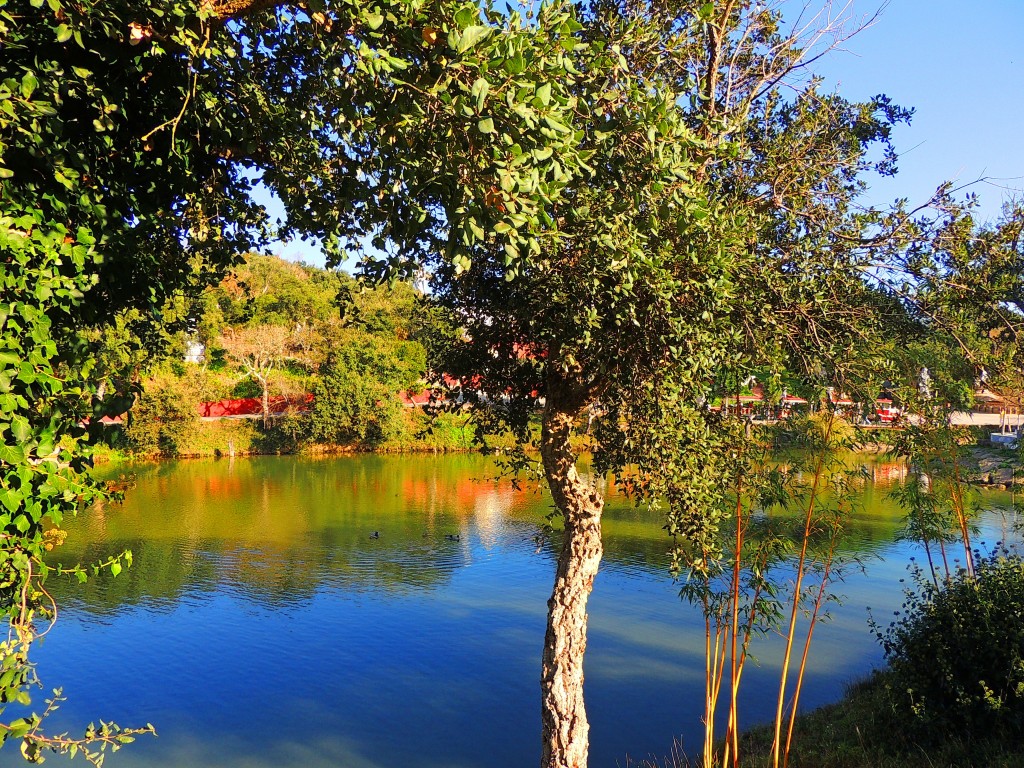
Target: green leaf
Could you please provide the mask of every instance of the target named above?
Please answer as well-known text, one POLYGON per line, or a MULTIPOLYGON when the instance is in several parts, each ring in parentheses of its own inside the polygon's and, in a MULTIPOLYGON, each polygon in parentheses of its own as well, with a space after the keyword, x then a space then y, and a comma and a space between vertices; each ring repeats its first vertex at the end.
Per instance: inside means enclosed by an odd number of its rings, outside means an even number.
POLYGON ((384 17, 382 14, 375 12, 371 12, 366 14, 365 18, 367 25, 370 29, 375 31, 381 27, 384 21, 384 17))
POLYGON ((116 577, 122 572, 122 567, 119 562, 115 561, 110 564, 110 571, 112 576, 116 577))
POLYGON ((482 111, 486 99, 489 92, 489 83, 485 78, 480 77, 473 84, 471 92, 476 102, 476 106, 477 112, 482 111))
POLYGON ((28 99, 38 86, 38 80, 32 72, 27 72, 23 77, 21 83, 21 93, 24 98, 28 99))
POLYGON ((491 31, 488 27, 480 26, 470 26, 464 30, 458 41, 457 52, 461 54, 473 47, 489 36, 491 31))
POLYGON ((71 180, 64 175, 61 171, 54 169, 54 179, 71 191, 74 185, 71 180))
POLYGON ((13 465, 24 464, 26 457, 26 453, 23 447, 19 446, 0 445, 0 461, 13 465))
POLYGON ((15 439, 19 443, 25 443, 31 435, 31 428, 26 418, 19 415, 13 417, 11 424, 11 432, 15 439))
POLYGON ((546 115, 543 119, 547 126, 553 130, 558 132, 567 134, 571 132, 569 127, 554 118, 546 115))
POLYGON ((454 19, 460 29, 464 29, 472 24, 479 19, 479 9, 474 6, 466 6, 461 9, 455 14, 454 19))
POLYGON ((492 118, 488 117, 479 121, 477 125, 479 131, 483 134, 491 134, 495 133, 495 127, 492 118))
POLYGON ((9 489, 0 489, 0 503, 12 513, 16 512, 20 507, 22 499, 22 494, 13 490, 9 489))
POLYGON ((526 66, 524 57, 520 52, 515 55, 504 62, 504 67, 509 74, 518 75, 524 71, 526 66))
POLYGON ((545 83, 537 89, 536 94, 537 97, 540 101, 542 106, 547 106, 550 104, 551 90, 551 83, 545 83))
POLYGON ((72 30, 65 24, 61 24, 57 29, 56 39, 58 43, 63 43, 69 40, 72 36, 72 30))

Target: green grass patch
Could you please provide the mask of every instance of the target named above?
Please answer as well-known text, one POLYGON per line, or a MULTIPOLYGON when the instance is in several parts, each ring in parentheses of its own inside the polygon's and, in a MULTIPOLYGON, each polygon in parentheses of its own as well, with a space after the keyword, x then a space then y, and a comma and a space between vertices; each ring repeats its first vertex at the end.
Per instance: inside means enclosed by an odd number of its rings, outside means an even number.
MULTIPOLYGON (((850 686, 841 702, 803 714, 797 720, 789 762, 790 768, 987 768, 1024 768, 1024 745, 1011 735, 996 734, 980 739, 963 730, 947 729, 931 734, 924 744, 899 725, 900 720, 892 704, 889 672, 877 672, 868 679, 850 686)), ((765 768, 772 765, 770 752, 774 727, 767 725, 748 731, 741 740, 741 765, 745 768, 765 768)))

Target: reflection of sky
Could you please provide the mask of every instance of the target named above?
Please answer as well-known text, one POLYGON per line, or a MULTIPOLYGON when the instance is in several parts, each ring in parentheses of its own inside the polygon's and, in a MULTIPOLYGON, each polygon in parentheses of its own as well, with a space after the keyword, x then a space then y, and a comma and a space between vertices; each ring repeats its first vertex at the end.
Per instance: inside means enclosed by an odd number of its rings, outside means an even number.
MULTIPOLYGON (((59 597, 66 608, 57 627, 35 651, 45 685, 63 685, 70 700, 57 714, 54 727, 73 729, 100 716, 128 724, 152 721, 162 735, 136 743, 108 763, 113 766, 519 766, 538 762, 539 659, 558 533, 534 540, 549 506, 546 497, 472 479, 486 474, 480 459, 454 456, 316 460, 277 458, 167 465, 143 475, 124 506, 79 520, 70 537, 91 554, 129 544, 136 550, 136 565, 116 579, 103 578, 59 597)), ((675 736, 698 746, 703 697, 703 623, 695 609, 679 601, 678 588, 666 575, 665 537, 656 518, 613 499, 604 523, 606 558, 591 598, 587 682, 594 766, 667 752, 675 736)), ((803 698, 808 707, 836 699, 843 685, 880 662, 881 654, 866 625, 868 605, 882 621, 902 602, 898 582, 915 547, 890 541, 895 525, 883 494, 877 493, 864 516, 865 543, 884 558, 867 562, 867 576, 854 572, 838 590, 848 595, 830 623, 818 627, 803 698), (869 532, 872 519, 889 539, 869 532)), ((768 718, 772 709, 780 643, 769 638, 754 645, 762 666, 747 666, 742 710, 748 723, 768 718)))

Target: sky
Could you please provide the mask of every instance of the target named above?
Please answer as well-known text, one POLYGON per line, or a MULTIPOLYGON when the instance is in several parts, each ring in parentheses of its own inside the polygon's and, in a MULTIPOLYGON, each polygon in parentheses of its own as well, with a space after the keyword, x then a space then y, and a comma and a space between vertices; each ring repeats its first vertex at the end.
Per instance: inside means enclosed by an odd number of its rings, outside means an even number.
MULTIPOLYGON (((893 180, 872 180, 871 203, 880 204, 905 196, 913 203, 925 201, 942 181, 951 180, 963 184, 988 176, 989 180, 964 189, 979 195, 978 218, 983 221, 996 219, 1006 198, 1024 192, 1024 0, 890 0, 875 24, 861 32, 820 62, 817 69, 842 96, 857 101, 884 92, 899 105, 916 109, 910 127, 900 126, 894 133, 896 148, 900 154, 899 173, 893 180)), ((855 0, 854 13, 859 16, 872 13, 880 3, 855 0)))
MULTIPOLYGON (((898 126, 893 137, 900 156, 898 174, 894 179, 873 178, 866 202, 879 206, 905 196, 913 205, 925 202, 942 182, 950 180, 979 196, 978 219, 985 222, 997 219, 1004 202, 1015 194, 1024 198, 1024 0, 889 0, 876 22, 815 63, 814 69, 825 78, 826 84, 850 100, 863 100, 884 92, 898 105, 916 110, 910 126, 898 126)), ((316 246, 296 242, 279 244, 275 252, 286 257, 323 265, 323 255, 316 246)), ((882 4, 882 0, 852 0, 850 13, 856 18, 871 16, 882 4)), ((834 0, 834 7, 841 7, 844 0, 834 0)))

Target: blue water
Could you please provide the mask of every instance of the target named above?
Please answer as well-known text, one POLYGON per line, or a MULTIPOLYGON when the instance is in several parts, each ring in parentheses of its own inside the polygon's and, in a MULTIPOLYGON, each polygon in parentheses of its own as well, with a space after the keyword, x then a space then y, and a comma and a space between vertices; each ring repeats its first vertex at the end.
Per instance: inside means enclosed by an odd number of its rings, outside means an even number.
MULTIPOLYGON (((435 457, 266 458, 175 463, 141 468, 123 506, 91 511, 69 525, 69 539, 58 559, 88 561, 125 547, 133 548, 135 565, 115 579, 104 575, 82 588, 52 582, 62 609, 57 626, 33 651, 46 687, 62 686, 67 700, 47 728, 74 732, 99 717, 126 725, 155 724, 159 737, 145 737, 108 759, 107 766, 327 766, 394 767, 537 765, 539 758, 539 666, 558 535, 543 528, 551 504, 535 489, 517 492, 477 456, 435 457)), ((703 622, 697 610, 682 602, 668 573, 667 540, 656 515, 611 498, 604 526, 606 556, 591 599, 585 690, 591 726, 591 766, 612 766, 668 752, 675 738, 699 752, 703 709, 703 622)), ((840 698, 843 686, 881 663, 881 651, 866 627, 868 605, 880 619, 897 609, 909 558, 920 554, 915 546, 894 541, 899 514, 882 487, 867 487, 843 551, 865 557, 865 572, 849 571, 831 621, 818 627, 802 701, 810 708, 840 698)), ((740 716, 748 726, 774 714, 779 643, 769 637, 754 646, 761 665, 746 671, 740 716)), ((981 540, 1002 538, 1003 517, 992 511, 982 518, 981 540)), ((1007 503, 1005 494, 987 497, 993 506, 1007 503)), ((5 749, 0 765, 19 759, 5 749)))

